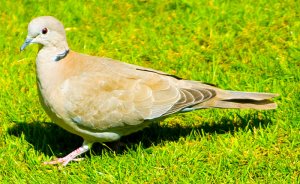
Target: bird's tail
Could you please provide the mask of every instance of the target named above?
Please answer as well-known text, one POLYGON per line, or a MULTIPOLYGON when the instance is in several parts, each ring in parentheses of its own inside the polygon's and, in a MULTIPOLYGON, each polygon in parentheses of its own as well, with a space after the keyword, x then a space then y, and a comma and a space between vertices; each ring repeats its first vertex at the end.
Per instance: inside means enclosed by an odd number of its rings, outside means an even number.
POLYGON ((228 108, 247 109, 253 109, 262 110, 275 109, 278 105, 270 99, 279 96, 278 94, 268 93, 250 92, 232 91, 226 90, 222 90, 219 94, 217 93, 216 97, 211 100, 209 100, 205 103, 197 105, 191 108, 197 109, 200 108, 228 108))

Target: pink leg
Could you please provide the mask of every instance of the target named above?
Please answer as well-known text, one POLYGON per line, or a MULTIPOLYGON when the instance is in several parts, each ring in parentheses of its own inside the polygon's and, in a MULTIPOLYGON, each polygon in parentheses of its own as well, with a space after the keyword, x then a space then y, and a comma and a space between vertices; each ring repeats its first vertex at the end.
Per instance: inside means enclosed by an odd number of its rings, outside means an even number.
POLYGON ((84 141, 82 146, 78 148, 66 156, 62 158, 59 158, 49 162, 44 162, 44 164, 52 164, 50 165, 55 164, 63 164, 61 165, 66 166, 70 161, 75 160, 76 160, 75 158, 80 155, 86 152, 91 148, 93 143, 88 143, 85 141, 84 141))

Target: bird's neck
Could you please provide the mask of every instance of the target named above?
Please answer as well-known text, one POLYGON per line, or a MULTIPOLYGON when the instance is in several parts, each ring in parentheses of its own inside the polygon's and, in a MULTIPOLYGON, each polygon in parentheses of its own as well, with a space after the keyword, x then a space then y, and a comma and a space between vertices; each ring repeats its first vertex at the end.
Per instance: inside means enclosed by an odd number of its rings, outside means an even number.
POLYGON ((43 58, 43 54, 44 55, 49 58, 51 58, 51 60, 55 62, 59 62, 59 61, 67 56, 69 52, 69 48, 67 44, 60 44, 60 47, 54 46, 42 46, 39 50, 39 56, 40 54, 43 58))
POLYGON ((68 57, 69 53, 69 48, 67 47, 63 48, 51 47, 45 47, 45 46, 40 49, 36 61, 37 77, 40 89, 42 90, 46 90, 46 91, 54 88, 61 83, 62 76, 60 75, 63 75, 62 69, 64 64, 65 59, 68 57))

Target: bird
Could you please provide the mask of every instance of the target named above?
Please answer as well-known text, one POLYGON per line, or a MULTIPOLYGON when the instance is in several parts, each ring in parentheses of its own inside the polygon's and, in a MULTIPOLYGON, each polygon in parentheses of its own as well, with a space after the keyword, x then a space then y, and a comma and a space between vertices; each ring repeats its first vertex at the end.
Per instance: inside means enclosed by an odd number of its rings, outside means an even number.
POLYGON ((36 68, 38 95, 43 108, 52 121, 64 129, 83 138, 83 145, 64 157, 47 162, 44 164, 60 164, 65 166, 71 161, 91 149, 92 145, 97 142, 101 143, 117 141, 122 137, 138 131, 148 126, 156 120, 166 117, 175 113, 183 113, 202 109, 215 108, 252 109, 261 110, 276 109, 277 105, 272 99, 280 95, 272 93, 248 92, 225 90, 210 84, 192 80, 188 80, 156 70, 134 65, 108 58, 87 55, 73 51, 69 48, 63 24, 53 16, 41 16, 32 19, 28 25, 28 33, 25 41, 20 48, 21 52, 29 45, 34 43, 40 45, 36 60, 36 68))

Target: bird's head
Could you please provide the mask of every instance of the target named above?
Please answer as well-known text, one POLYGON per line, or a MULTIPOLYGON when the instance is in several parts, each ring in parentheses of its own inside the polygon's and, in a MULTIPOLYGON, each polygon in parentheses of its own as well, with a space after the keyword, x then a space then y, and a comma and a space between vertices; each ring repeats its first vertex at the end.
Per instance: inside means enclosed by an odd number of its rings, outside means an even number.
POLYGON ((28 28, 28 34, 24 43, 20 48, 21 51, 25 49, 29 44, 35 43, 40 44, 45 47, 55 47, 59 49, 63 49, 68 50, 68 45, 66 39, 66 35, 63 24, 58 20, 55 18, 51 16, 42 16, 34 19, 29 23, 28 28))

